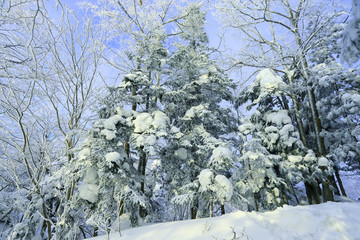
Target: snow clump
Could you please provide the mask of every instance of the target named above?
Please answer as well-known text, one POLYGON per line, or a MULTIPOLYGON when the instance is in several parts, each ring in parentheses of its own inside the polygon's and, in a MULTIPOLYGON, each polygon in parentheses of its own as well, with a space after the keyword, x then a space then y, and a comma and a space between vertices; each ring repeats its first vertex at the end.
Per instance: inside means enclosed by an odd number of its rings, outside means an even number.
POLYGON ((89 155, 90 157, 91 150, 90 152, 90 148, 85 148, 79 152, 78 155, 78 160, 83 160, 87 158, 89 155))
POLYGON ((83 185, 82 183, 79 187, 79 194, 80 198, 87 200, 92 203, 95 203, 98 199, 98 194, 99 190, 97 185, 98 177, 96 169, 92 167, 91 167, 87 169, 85 176, 83 180, 83 185))
POLYGON ((166 130, 167 126, 170 121, 167 115, 164 113, 160 111, 156 111, 153 113, 154 119, 152 123, 153 127, 157 130, 166 130))
POLYGON ((321 167, 328 167, 329 162, 327 158, 323 157, 320 157, 318 161, 318 165, 321 167))
POLYGON ((108 119, 104 121, 104 128, 108 129, 109 130, 116 130, 116 124, 123 119, 118 115, 115 115, 113 116, 108 119))
POLYGON ((115 131, 111 131, 107 129, 103 129, 100 133, 101 135, 105 136, 106 140, 110 140, 108 141, 115 139, 113 138, 117 138, 116 137, 115 131))
POLYGON ((110 163, 111 162, 119 162, 120 158, 121 160, 121 155, 117 152, 109 152, 111 153, 107 153, 105 156, 106 161, 110 163))
POLYGON ((229 179, 227 178, 223 175, 218 175, 215 177, 215 181, 217 184, 217 188, 216 192, 218 196, 222 203, 223 205, 224 201, 229 201, 231 198, 233 194, 233 186, 229 179))
POLYGON ((282 78, 278 75, 274 74, 276 73, 270 69, 266 68, 266 69, 261 70, 256 77, 255 82, 259 82, 260 84, 262 94, 265 92, 281 91, 286 89, 286 85, 282 80, 282 78))
POLYGON ((180 159, 183 160, 187 159, 187 150, 184 148, 180 148, 174 152, 174 156, 175 156, 180 159))
POLYGON ((214 172, 212 170, 208 169, 203 169, 198 176, 201 187, 203 190, 204 191, 205 191, 213 184, 214 180, 214 172))
POLYGON ((288 115, 287 110, 281 110, 277 111, 271 112, 265 114, 264 117, 266 122, 268 123, 272 123, 278 126, 286 125, 287 124, 291 124, 291 119, 288 115))
POLYGON ((142 133, 149 129, 152 124, 152 120, 153 120, 150 114, 148 113, 140 113, 136 118, 134 121, 135 128, 134 131, 136 133, 142 133))

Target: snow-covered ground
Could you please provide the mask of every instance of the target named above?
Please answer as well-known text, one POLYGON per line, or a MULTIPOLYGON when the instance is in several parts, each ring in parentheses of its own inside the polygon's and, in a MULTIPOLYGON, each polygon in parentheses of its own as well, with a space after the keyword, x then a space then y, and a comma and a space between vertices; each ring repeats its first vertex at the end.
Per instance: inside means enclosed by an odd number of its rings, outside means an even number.
MULTIPOLYGON (((125 230, 121 232, 122 236, 121 238, 118 232, 110 235, 111 240, 187 240, 233 240, 237 239, 256 240, 290 240, 294 239, 305 240, 360 240, 360 202, 328 202, 320 205, 302 206, 285 206, 274 211, 270 212, 244 212, 240 211, 224 215, 219 217, 164 223, 157 224, 125 230)), ((105 240, 108 236, 99 236, 91 240, 105 240)))
POLYGON ((360 200, 360 176, 358 173, 354 172, 340 172, 342 181, 343 181, 344 187, 346 191, 347 196, 351 199, 360 200))

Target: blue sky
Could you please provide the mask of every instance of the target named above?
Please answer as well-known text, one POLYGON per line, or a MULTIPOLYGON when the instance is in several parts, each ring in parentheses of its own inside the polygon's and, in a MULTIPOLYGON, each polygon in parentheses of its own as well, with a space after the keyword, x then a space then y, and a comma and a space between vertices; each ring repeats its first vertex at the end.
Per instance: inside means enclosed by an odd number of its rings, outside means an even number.
MULTIPOLYGON (((223 30, 221 28, 220 24, 214 16, 214 10, 209 10, 206 16, 206 24, 205 29, 209 37, 209 42, 212 47, 216 48, 219 46, 220 38, 223 34, 223 30)), ((73 10, 80 20, 85 11, 80 5, 83 0, 59 0, 63 5, 68 7, 73 10)), ((56 1, 50 1, 46 2, 48 13, 50 17, 56 20, 59 19, 60 21, 61 13, 61 8, 56 9, 56 1)), ((240 48, 239 43, 241 42, 235 40, 228 31, 226 35, 226 44, 231 47, 232 50, 240 48)), ((120 80, 115 80, 116 76, 114 75, 114 71, 110 69, 105 69, 102 71, 107 79, 111 79, 112 84, 118 84, 120 80)), ((97 3, 97 0, 87 0, 87 2, 93 3, 97 3)), ((223 50, 225 41, 223 39, 221 42, 223 50)))
MULTIPOLYGON (((208 34, 210 42, 210 46, 217 48, 219 45, 221 35, 225 37, 221 40, 221 50, 227 49, 227 53, 231 53, 232 56, 235 56, 235 53, 243 47, 242 42, 240 38, 234 36, 234 32, 229 28, 226 32, 222 29, 220 24, 214 16, 214 11, 212 8, 207 14, 207 23, 205 29, 208 34)), ((84 0, 59 0, 66 5, 70 7, 68 8, 74 9, 75 13, 80 17, 84 10, 79 7, 79 4, 84 0)), ((232 71, 230 76, 235 79, 242 80, 240 79, 245 79, 250 75, 252 70, 244 71, 238 69, 232 71)), ((56 18, 60 16, 60 11, 56 11, 55 6, 55 1, 51 1, 46 3, 49 5, 48 9, 50 16, 56 18)), ((343 2, 346 4, 350 4, 351 0, 344 0, 343 2)), ((88 0, 88 2, 96 3, 96 0, 88 0)))
MULTIPOLYGON (((206 30, 208 34, 211 46, 216 47, 218 46, 220 39, 220 37, 222 34, 221 28, 219 23, 214 16, 213 12, 209 11, 206 17, 207 21, 206 30)), ((81 16, 84 12, 84 8, 83 10, 79 5, 84 0, 60 0, 61 3, 67 6, 74 11, 77 15, 77 16, 81 16)), ((47 8, 50 16, 56 19, 60 17, 61 15, 61 10, 57 11, 55 7, 57 2, 53 1, 48 1, 50 2, 46 2, 47 8)), ((87 0, 87 2, 94 3, 98 2, 97 1, 97 0, 87 0)))

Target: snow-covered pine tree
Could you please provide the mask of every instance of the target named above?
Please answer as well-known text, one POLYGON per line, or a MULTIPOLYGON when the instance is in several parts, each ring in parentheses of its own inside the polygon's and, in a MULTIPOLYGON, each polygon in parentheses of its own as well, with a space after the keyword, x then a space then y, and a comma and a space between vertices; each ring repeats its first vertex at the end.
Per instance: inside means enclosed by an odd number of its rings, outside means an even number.
POLYGON ((353 64, 359 60, 360 50, 360 25, 359 27, 360 21, 360 2, 357 0, 352 0, 352 4, 351 15, 349 20, 345 28, 342 39, 341 46, 341 57, 342 61, 345 61, 349 63, 349 64, 353 64))
MULTIPOLYGON (((240 0, 236 1, 226 0, 221 0, 218 5, 219 13, 223 14, 221 19, 229 28, 238 29, 247 41, 246 46, 240 53, 241 58, 237 57, 235 64, 258 69, 270 68, 278 73, 289 86, 288 93, 285 99, 281 96, 272 100, 282 103, 282 109, 291 109, 290 113, 294 118, 294 126, 298 127, 300 138, 305 147, 312 148, 317 156, 326 157, 327 153, 323 135, 323 129, 317 105, 317 101, 309 70, 311 65, 310 53, 327 40, 316 36, 334 22, 344 21, 343 1, 331 1, 325 6, 322 2, 309 0, 299 1, 276 0, 272 1, 252 0, 240 0), (301 91, 294 93, 296 85, 300 86, 301 91)), ((329 180, 323 183, 324 201, 334 201, 330 175, 329 180)))
POLYGON ((78 192, 71 204, 88 206, 85 212, 88 223, 108 232, 115 219, 124 213, 130 214, 133 224, 137 226, 137 218, 145 216, 145 209, 149 215, 151 211, 150 203, 151 189, 146 192, 146 166, 150 157, 155 156, 161 146, 159 140, 167 135, 169 120, 167 116, 156 107, 159 87, 153 86, 153 75, 157 76, 161 74, 162 61, 166 58, 167 52, 163 47, 163 42, 158 39, 153 39, 153 44, 140 43, 136 57, 137 67, 125 76, 119 87, 110 89, 108 97, 104 99, 99 114, 100 120, 96 121, 91 130, 88 138, 84 143, 76 161, 73 171, 77 180, 85 183, 77 187, 78 192))
MULTIPOLYGON (((230 180, 225 176, 221 174, 216 174, 214 170, 210 169, 202 169, 198 177, 199 181, 199 189, 200 195, 199 193, 200 200, 206 203, 206 208, 204 210, 208 210, 207 208, 210 208, 210 214, 209 212, 210 217, 214 217, 214 204, 221 204, 221 214, 225 214, 224 205, 225 202, 230 202, 233 195, 233 186, 230 180)), ((228 151, 228 149, 225 150, 228 151)))
MULTIPOLYGON (((125 104, 123 106, 137 112, 134 121, 139 127, 134 126, 134 131, 125 144, 129 154, 137 160, 137 169, 142 176, 141 191, 150 196, 153 191, 145 186, 155 186, 151 183, 146 184, 147 166, 155 157, 157 149, 161 148, 161 139, 167 135, 165 127, 168 121, 167 117, 163 114, 161 101, 165 91, 164 82, 168 81, 168 75, 163 71, 168 64, 167 59, 170 53, 174 49, 173 42, 177 40, 182 31, 180 24, 184 19, 192 14, 191 9, 184 10, 188 1, 174 2, 163 0, 154 2, 149 0, 142 1, 142 5, 136 2, 110 0, 112 1, 99 1, 102 7, 88 4, 95 15, 101 19, 103 33, 109 38, 105 44, 115 42, 119 48, 113 51, 112 58, 107 61, 126 76, 120 87, 125 104), (148 128, 153 121, 160 125, 148 128)), ((148 214, 149 209, 145 210, 140 207, 139 212, 142 217, 148 214)))
MULTIPOLYGON (((345 69, 339 62, 338 57, 342 49, 339 43, 343 34, 347 34, 344 30, 342 24, 332 24, 321 30, 318 37, 322 39, 322 44, 317 45, 310 55, 312 64, 310 69, 316 96, 318 100, 318 105, 320 117, 324 125, 324 129, 323 133, 327 149, 327 156, 334 164, 335 176, 342 195, 347 196, 339 174, 339 170, 340 166, 352 170, 359 169, 359 117, 360 95, 358 94, 360 85, 359 74, 355 69, 345 69)), ((337 194, 340 194, 339 190, 335 189, 337 194)))
MULTIPOLYGON (((148 203, 144 195, 140 190, 141 177, 134 165, 134 159, 131 159, 126 152, 124 146, 131 133, 133 126, 132 122, 134 113, 130 110, 124 110, 119 107, 114 109, 111 115, 98 120, 94 123, 74 162, 65 169, 63 173, 74 177, 76 183, 73 187, 74 194, 65 207, 61 220, 58 225, 57 235, 72 238, 74 233, 79 234, 79 233, 72 224, 77 223, 78 225, 82 222, 81 218, 86 219, 86 224, 94 226, 95 236, 98 229, 108 233, 111 229, 112 225, 119 216, 125 212, 130 214, 136 225, 137 210, 139 205, 146 206, 148 203)), ((79 225, 80 229, 86 227, 85 223, 83 226, 79 225)), ((68 185, 72 184, 69 180, 68 185)))
MULTIPOLYGON (((230 104, 232 100, 231 89, 235 87, 232 82, 210 57, 211 49, 207 46, 208 38, 204 31, 205 13, 201 11, 197 5, 193 4, 188 7, 186 11, 190 13, 179 26, 183 32, 180 36, 180 43, 176 44, 176 49, 168 60, 169 78, 165 85, 169 90, 165 92, 162 98, 162 102, 165 106, 165 112, 169 117, 172 126, 166 149, 162 152, 161 165, 166 175, 164 180, 168 193, 175 197, 171 201, 180 208, 184 209, 189 205, 191 218, 195 218, 201 203, 208 211, 209 203, 200 197, 201 193, 199 179, 200 172, 205 169, 212 169, 213 173, 229 176, 233 161, 231 154, 225 157, 218 156, 216 150, 229 152, 231 147, 224 136, 232 131, 234 123, 230 108, 225 106, 230 104)), ((223 200, 217 199, 219 203, 223 204, 223 200)))
POLYGON ((85 209, 85 216, 87 224, 95 226, 95 232, 99 229, 108 232, 117 218, 124 213, 129 214, 133 225, 137 225, 140 210, 140 217, 144 216, 143 211, 150 208, 149 196, 145 196, 145 169, 148 157, 155 154, 158 139, 166 135, 167 119, 166 115, 156 109, 155 102, 157 88, 153 87, 153 75, 160 75, 161 62, 168 52, 163 48, 163 39, 159 33, 158 38, 145 39, 137 44, 135 52, 128 55, 130 61, 135 61, 137 67, 124 77, 120 86, 109 88, 109 94, 103 99, 99 109, 99 119, 94 124, 89 133, 87 140, 83 143, 78 156, 65 170, 74 176, 76 186, 71 186, 75 194, 68 204, 63 215, 64 221, 60 222, 58 232, 62 235, 71 234, 71 222, 67 222, 73 217, 73 209, 85 209), (64 231, 59 230, 64 227, 64 231))
MULTIPOLYGON (((119 88, 119 91, 123 97, 124 106, 131 106, 132 111, 136 112, 133 122, 134 126, 132 133, 126 143, 128 154, 133 148, 137 153, 137 168, 142 177, 140 189, 145 194, 146 176, 146 167, 150 157, 156 155, 160 148, 161 144, 157 141, 167 135, 168 122, 168 118, 160 109, 158 105, 158 99, 164 90, 160 85, 160 77, 162 74, 162 69, 164 62, 168 55, 168 51, 164 47, 164 38, 160 39, 155 39, 149 39, 147 43, 143 42, 144 46, 139 46, 140 51, 137 55, 136 59, 137 65, 137 69, 132 70, 131 73, 127 74, 119 88), (151 41, 153 44, 148 43, 151 41)), ((145 217, 145 211, 140 207, 139 212, 140 216, 145 217)))
POLYGON ((235 172, 231 179, 235 186, 234 191, 238 198, 234 200, 235 206, 240 205, 243 203, 247 203, 249 211, 253 210, 268 209, 276 208, 281 202, 280 190, 285 184, 283 179, 276 175, 273 167, 274 163, 278 163, 282 156, 271 154, 267 150, 263 145, 262 140, 258 134, 253 123, 244 119, 242 124, 239 128, 241 138, 244 142, 239 160, 240 167, 235 172), (247 139, 248 135, 252 137, 247 139))
MULTIPOLYGON (((242 104, 249 100, 252 101, 248 107, 256 106, 256 110, 249 120, 239 127, 240 135, 244 140, 248 139, 242 152, 241 161, 246 161, 251 163, 251 159, 260 166, 258 170, 250 165, 240 162, 244 167, 238 171, 248 171, 249 176, 244 179, 253 179, 255 174, 252 171, 260 171, 265 179, 270 179, 264 174, 270 172, 272 177, 277 189, 274 193, 276 198, 267 195, 266 199, 278 199, 275 201, 268 201, 273 207, 287 202, 293 195, 298 203, 299 201, 294 186, 300 182, 304 182, 307 192, 308 199, 310 203, 315 202, 319 203, 320 199, 317 182, 322 180, 326 181, 326 178, 321 176, 331 173, 331 168, 324 172, 319 168, 318 159, 310 156, 314 155, 309 149, 304 146, 299 133, 299 127, 290 116, 291 111, 296 115, 296 110, 291 110, 288 105, 288 101, 286 97, 292 97, 291 86, 287 85, 276 73, 269 69, 263 69, 257 76, 254 82, 240 93, 238 100, 238 104, 242 104)), ((257 193, 255 200, 259 201, 263 198, 257 193)), ((242 186, 247 186, 242 183, 238 183, 242 186)), ((260 182, 260 187, 265 185, 260 182)), ((261 204, 266 207, 271 205, 261 204)), ((257 209, 260 207, 255 205, 257 209)))

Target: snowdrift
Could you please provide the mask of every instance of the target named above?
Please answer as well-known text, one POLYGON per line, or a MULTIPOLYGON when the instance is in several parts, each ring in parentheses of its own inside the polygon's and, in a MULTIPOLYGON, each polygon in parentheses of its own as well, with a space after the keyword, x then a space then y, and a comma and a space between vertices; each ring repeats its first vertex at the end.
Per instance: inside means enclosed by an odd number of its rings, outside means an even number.
MULTIPOLYGON (((289 240, 293 239, 310 240, 360 240, 360 202, 349 202, 341 203, 329 202, 320 205, 302 206, 285 206, 274 211, 261 213, 257 212, 243 212, 239 211, 218 217, 174 222, 156 224, 122 231, 120 236, 118 232, 110 235, 110 240, 213 240, 211 239, 224 240, 246 239, 253 240, 289 240)), ((91 240, 106 240, 107 235, 94 238, 91 240)))

